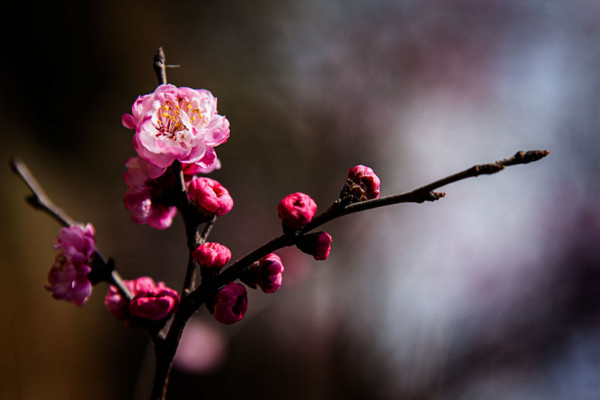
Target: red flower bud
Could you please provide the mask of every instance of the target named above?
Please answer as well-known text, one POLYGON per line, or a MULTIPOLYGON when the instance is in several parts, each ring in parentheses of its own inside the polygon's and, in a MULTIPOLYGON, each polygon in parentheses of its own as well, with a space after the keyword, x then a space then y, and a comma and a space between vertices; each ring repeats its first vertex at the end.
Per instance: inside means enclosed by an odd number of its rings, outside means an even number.
POLYGON ((215 180, 204 177, 200 177, 192 180, 188 186, 188 195, 191 202, 204 212, 208 214, 212 214, 220 216, 228 213, 233 208, 233 200, 226 188, 215 180))
POLYGON ((221 268, 231 260, 232 255, 230 250, 225 246, 219 243, 209 242, 208 243, 204 243, 197 247, 193 254, 194 260, 203 267, 212 268, 221 268))
POLYGON ((227 325, 235 323, 242 319, 247 309, 247 293, 245 288, 243 285, 236 283, 228 283, 221 289, 217 293, 214 306, 214 311, 213 315, 216 320, 227 325))
POLYGON ((322 231, 320 232, 304 235, 298 238, 296 245, 303 252, 313 256, 317 260, 326 260, 330 254, 332 237, 326 232, 322 231))
POLYGON ((274 293, 281 287, 282 281, 282 274, 284 270, 280 257, 273 253, 272 253, 260 259, 258 263, 257 276, 257 285, 266 293, 274 293))
POLYGON ((278 205, 278 213, 283 223, 284 227, 288 227, 298 229, 302 227, 312 220, 317 210, 317 205, 311 197, 303 193, 298 192, 289 195, 283 198, 278 205))

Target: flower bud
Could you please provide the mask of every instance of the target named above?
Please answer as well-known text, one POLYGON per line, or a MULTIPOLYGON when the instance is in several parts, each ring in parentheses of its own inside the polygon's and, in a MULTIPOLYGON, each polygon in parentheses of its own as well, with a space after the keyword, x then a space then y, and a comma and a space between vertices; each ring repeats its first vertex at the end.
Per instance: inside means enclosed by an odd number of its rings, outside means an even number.
POLYGON ((208 214, 212 214, 220 216, 228 213, 233 208, 233 200, 226 188, 215 180, 204 177, 199 177, 192 180, 188 186, 188 194, 190 201, 202 211, 208 214))
POLYGON ((363 165, 358 165, 349 169, 347 181, 341 194, 342 198, 350 196, 354 197, 357 201, 361 201, 378 198, 380 194, 380 178, 375 174, 371 168, 363 165))
POLYGON ((296 245, 303 252, 313 256, 317 260, 323 260, 327 259, 331 250, 331 245, 332 237, 326 232, 322 231, 320 232, 303 235, 298 238, 296 245))
POLYGON ((149 277, 141 277, 131 281, 124 281, 124 283, 131 293, 133 297, 131 303, 120 293, 116 287, 111 285, 105 297, 105 304, 109 311, 115 315, 118 319, 125 320, 136 318, 158 321, 163 319, 176 310, 179 305, 179 296, 176 291, 168 287, 162 282, 155 283, 153 279, 149 277))
MULTIPOLYGON (((122 320, 126 320, 130 318, 129 309, 129 301, 122 294, 115 285, 110 285, 108 289, 104 302, 107 308, 117 319, 122 320)), ((134 280, 129 280, 123 282, 131 294, 134 292, 134 280)), ((144 279, 143 277, 138 279, 144 279)))
POLYGON ((225 246, 219 243, 211 242, 204 243, 197 247, 193 254, 194 260, 203 267, 212 268, 220 268, 229 262, 232 256, 231 251, 225 246))
POLYGON ((266 293, 274 293, 281 287, 282 281, 282 274, 284 270, 280 257, 273 253, 272 253, 260 259, 258 263, 257 276, 257 285, 266 293))
POLYGON ((278 213, 284 227, 299 229, 311 221, 315 214, 317 209, 317 205, 311 197, 303 193, 297 192, 284 197, 277 206, 278 213))
POLYGON ((214 310, 213 314, 215 319, 220 322, 227 325, 235 323, 242 319, 247 309, 248 302, 246 289, 243 285, 236 283, 228 283, 218 291, 215 299, 214 310))

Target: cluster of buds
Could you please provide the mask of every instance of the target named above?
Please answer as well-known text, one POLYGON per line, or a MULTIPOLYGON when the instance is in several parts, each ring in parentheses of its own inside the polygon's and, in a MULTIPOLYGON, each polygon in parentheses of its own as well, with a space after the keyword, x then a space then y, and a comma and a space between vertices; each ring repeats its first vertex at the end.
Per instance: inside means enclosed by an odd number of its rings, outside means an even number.
MULTIPOLYGON (((225 117, 217 113, 216 98, 208 91, 162 84, 152 93, 138 97, 133 105, 131 114, 123 115, 122 122, 125 127, 134 130, 133 143, 138 156, 127 159, 124 180, 128 187, 124 195, 124 201, 133 221, 159 229, 168 228, 182 206, 197 213, 194 220, 208 222, 212 217, 226 215, 233 208, 233 200, 227 189, 216 180, 196 175, 209 173, 221 166, 214 149, 229 138, 229 123, 225 117)), ((56 299, 64 299, 81 306, 90 295, 92 285, 87 275, 92 271, 91 260, 94 253, 94 228, 88 224, 85 229, 75 226, 62 229, 55 247, 60 251, 48 276, 50 285, 46 286, 56 299)), ((174 313, 179 306, 181 299, 176 291, 149 277, 122 281, 119 289, 111 284, 105 297, 105 305, 117 318, 133 325, 141 325, 146 321, 162 321, 174 313)), ((219 288, 206 303, 215 320, 225 324, 232 324, 242 319, 249 305, 245 286, 274 294, 282 285, 284 266, 279 256, 272 252, 243 269, 237 278, 243 283, 230 282, 219 288)), ((310 233, 310 223, 314 220, 318 205, 308 194, 297 192, 284 197, 276 207, 284 234, 293 239, 293 244, 301 251, 319 260, 327 259, 331 250, 332 236, 324 231, 310 233)), ((379 179, 368 166, 359 165, 350 169, 340 200, 346 203, 378 198, 380 185, 379 179)), ((232 258, 231 251, 221 243, 206 242, 204 237, 192 253, 193 260, 200 269, 203 280, 215 278, 232 258)))

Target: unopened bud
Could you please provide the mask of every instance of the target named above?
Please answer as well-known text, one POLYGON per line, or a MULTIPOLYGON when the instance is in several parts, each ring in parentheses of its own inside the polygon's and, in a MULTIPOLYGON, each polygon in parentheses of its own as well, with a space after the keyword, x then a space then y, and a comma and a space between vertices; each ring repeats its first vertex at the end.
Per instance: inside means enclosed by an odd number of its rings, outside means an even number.
POLYGON ((277 206, 278 213, 284 227, 299 229, 311 221, 315 214, 317 209, 317 206, 314 200, 309 196, 303 193, 297 192, 284 197, 277 206))
POLYGON ((307 234, 299 237, 295 245, 303 252, 313 256, 317 260, 324 260, 328 258, 331 248, 332 237, 326 232, 322 231, 317 233, 307 234))
POLYGON ((200 177, 192 180, 188 186, 188 194, 190 201, 202 211, 207 214, 211 214, 220 216, 228 213, 233 208, 233 200, 226 188, 217 181, 206 177, 200 177))
POLYGON ((225 246, 219 243, 213 242, 209 242, 199 245, 193 253, 194 260, 203 267, 212 268, 221 268, 231 260, 232 255, 230 250, 225 246))
POLYGON ((236 283, 228 283, 223 288, 218 291, 215 299, 213 316, 218 321, 227 325, 235 323, 242 319, 247 310, 248 303, 247 298, 247 291, 243 285, 236 283))
POLYGON ((342 199, 350 197, 356 200, 354 201, 361 201, 378 198, 380 194, 380 178, 375 174, 371 168, 363 165, 358 165, 349 169, 347 181, 342 191, 341 196, 342 199))

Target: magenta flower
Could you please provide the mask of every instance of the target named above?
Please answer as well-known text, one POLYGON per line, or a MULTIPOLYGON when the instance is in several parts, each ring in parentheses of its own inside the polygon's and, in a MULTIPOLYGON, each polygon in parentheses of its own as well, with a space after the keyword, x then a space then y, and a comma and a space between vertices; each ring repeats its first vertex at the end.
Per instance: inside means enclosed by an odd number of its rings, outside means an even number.
POLYGON ((193 255, 194 260, 203 267, 212 268, 220 268, 229 262, 232 256, 231 251, 225 246, 219 243, 211 242, 203 243, 194 250, 193 255))
POLYGON ((278 214, 284 227, 299 229, 311 221, 315 214, 317 209, 317 205, 311 197, 303 193, 297 192, 284 197, 277 206, 278 214))
POLYGON ((236 283, 228 283, 221 289, 217 293, 214 306, 214 311, 213 315, 216 320, 227 325, 235 323, 242 319, 247 309, 247 293, 245 288, 243 285, 236 283))
POLYGON ((135 158, 129 158, 126 163, 127 170, 124 175, 125 182, 129 187, 124 196, 124 203, 126 207, 131 213, 131 219, 138 224, 147 224, 158 229, 164 229, 170 226, 177 211, 172 199, 168 197, 164 182, 159 179, 153 179, 149 176, 155 175, 157 171, 161 169, 139 157, 135 158))
POLYGON ((282 275, 284 268, 280 257, 273 253, 272 253, 260 259, 258 263, 258 268, 257 272, 258 274, 257 285, 266 293, 274 293, 281 287, 282 281, 282 275))
POLYGON ((212 214, 220 216, 228 213, 233 208, 233 200, 226 188, 217 181, 206 177, 199 177, 192 180, 188 186, 188 194, 190 201, 202 211, 208 214, 212 214))
POLYGON ((303 252, 313 256, 317 260, 324 260, 328 258, 331 248, 332 236, 326 232, 322 231, 320 232, 314 233, 301 236, 297 241, 296 246, 303 252))
POLYGON ((91 294, 92 286, 90 282, 87 278, 87 274, 92 270, 88 265, 78 265, 71 262, 65 256, 58 255, 48 274, 48 279, 49 285, 45 285, 45 289, 52 292, 52 298, 59 300, 65 300, 73 303, 79 306, 83 305, 87 300, 91 294))
POLYGON ((225 142, 229 136, 229 122, 224 116, 217 114, 217 100, 208 90, 183 87, 179 88, 170 84, 159 85, 153 93, 139 96, 132 106, 132 114, 123 114, 122 121, 124 126, 131 129, 135 129, 134 140, 134 146, 139 156, 160 168, 165 168, 169 166, 176 160, 188 164, 196 164, 202 168, 210 168, 216 161, 215 147, 225 142))
POLYGON ((375 199, 379 197, 380 193, 380 178, 375 174, 371 168, 363 165, 358 165, 349 169, 348 176, 348 182, 346 190, 348 190, 352 195, 360 200, 375 199))
POLYGON ((73 226, 61 228, 59 235, 56 240, 55 249, 60 251, 62 255, 66 257, 75 264, 82 264, 86 263, 93 253, 95 248, 95 231, 93 226, 89 223, 83 228, 75 225, 73 226))
POLYGON ((45 289, 52 292, 52 297, 58 300, 65 300, 80 306, 84 304, 91 294, 92 286, 87 276, 91 269, 90 265, 92 256, 95 248, 95 232, 92 224, 88 224, 83 228, 76 226, 65 227, 61 229, 56 241, 55 247, 59 252, 55 259, 55 263, 51 268, 48 274, 48 279, 49 285, 45 285, 45 289))
POLYGON ((179 305, 179 296, 176 291, 168 287, 162 282, 155 283, 153 279, 149 277, 141 277, 134 280, 124 282, 133 297, 131 302, 127 301, 113 284, 111 285, 105 297, 105 305, 111 313, 121 320, 127 320, 133 318, 147 319, 154 321, 162 320, 176 310, 179 305))

